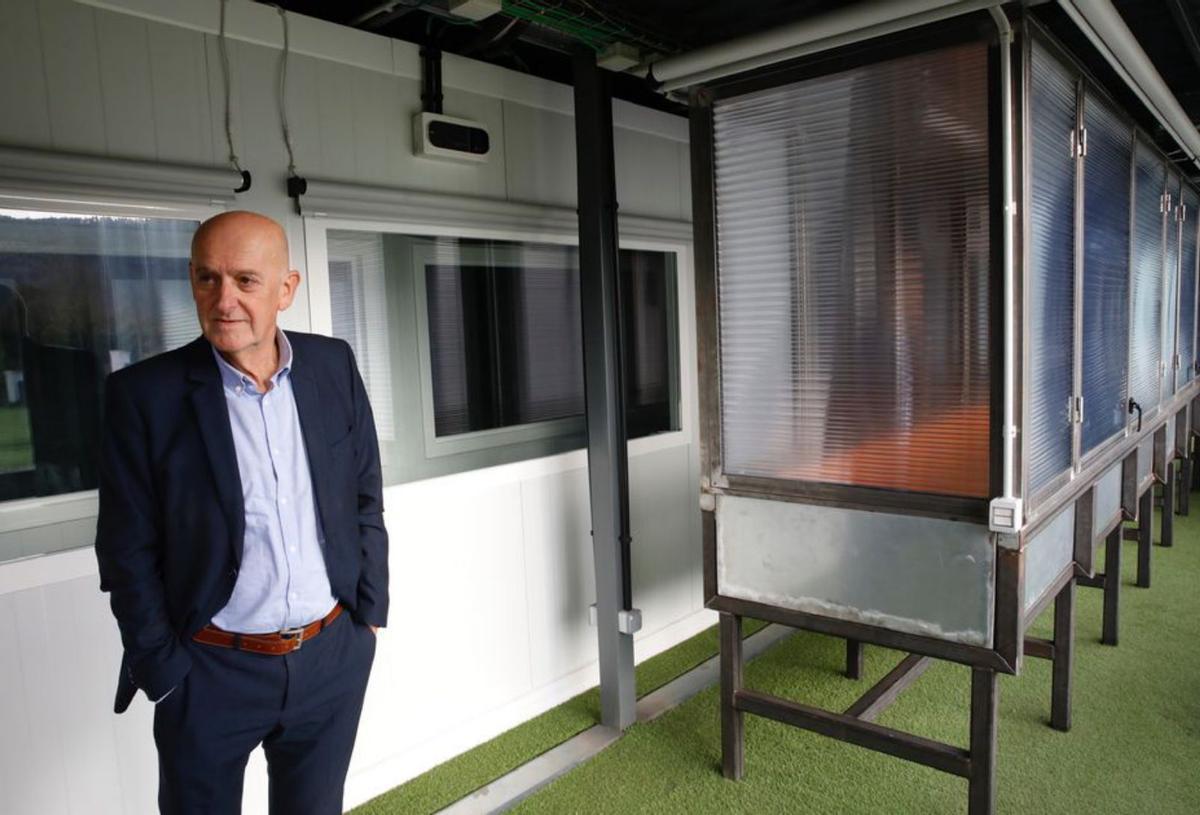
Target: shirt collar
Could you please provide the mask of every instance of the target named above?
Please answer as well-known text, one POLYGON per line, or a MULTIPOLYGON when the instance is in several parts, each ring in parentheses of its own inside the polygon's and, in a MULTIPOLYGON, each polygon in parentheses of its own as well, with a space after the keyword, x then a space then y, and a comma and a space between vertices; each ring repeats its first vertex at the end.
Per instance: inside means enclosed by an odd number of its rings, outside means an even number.
MULTIPOLYGON (((216 348, 210 345, 217 363, 224 386, 236 390, 240 388, 257 392, 257 387, 252 379, 234 367, 218 352, 216 348)), ((270 378, 273 387, 277 385, 282 377, 289 374, 293 361, 293 350, 284 330, 277 329, 276 343, 279 354, 279 368, 270 378)))

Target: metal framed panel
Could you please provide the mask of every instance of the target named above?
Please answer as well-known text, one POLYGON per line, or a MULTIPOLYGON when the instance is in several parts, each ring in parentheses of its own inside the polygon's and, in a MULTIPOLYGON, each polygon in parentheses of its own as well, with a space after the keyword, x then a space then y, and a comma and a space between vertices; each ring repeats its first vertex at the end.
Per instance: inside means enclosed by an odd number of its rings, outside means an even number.
POLYGON ((1075 548, 1075 507, 1066 506, 1026 544, 1025 584, 1024 607, 1027 613, 1052 587, 1057 577, 1073 563, 1075 548))
POLYGON ((1029 223, 1026 310, 1027 366, 1025 386, 1030 395, 1028 420, 1025 429, 1029 479, 1028 494, 1034 496, 1056 485, 1056 480, 1072 468, 1076 381, 1075 350, 1076 316, 1076 217, 1078 134, 1077 73, 1057 58, 1039 38, 1030 42, 1029 152, 1030 156, 1029 223))
POLYGON ((996 548, 987 529, 976 524, 733 496, 716 496, 717 585, 720 595, 987 648, 992 644, 996 548))
MULTIPOLYGON (((1002 221, 994 194, 997 187, 994 146, 998 135, 994 81, 998 73, 995 47, 982 41, 978 19, 969 24, 941 28, 937 35, 909 38, 864 56, 860 49, 840 63, 838 57, 823 58, 818 65, 792 66, 764 77, 740 78, 708 88, 693 91, 693 144, 694 196, 696 204, 698 317, 701 346, 702 402, 710 407, 702 421, 706 434, 702 444, 705 489, 744 494, 768 494, 776 498, 863 507, 896 506, 902 512, 982 519, 986 516, 986 503, 999 479, 997 461, 1000 451, 1000 438, 990 428, 999 410, 999 394, 994 386, 1002 370, 986 348, 997 346, 998 324, 991 318, 1000 305, 993 288, 1001 267, 992 256, 1001 248, 993 233, 998 232, 1002 221), (972 408, 968 417, 930 414, 931 398, 913 387, 914 356, 895 364, 895 355, 877 355, 876 365, 892 366, 886 381, 899 384, 892 394, 901 393, 901 402, 935 419, 923 425, 919 441, 943 451, 922 463, 920 455, 909 455, 913 446, 896 449, 897 439, 905 439, 905 433, 873 420, 878 400, 878 381, 858 376, 850 367, 842 367, 836 387, 826 387, 814 402, 823 404, 826 415, 831 404, 853 405, 856 392, 870 397, 859 399, 861 417, 848 416, 850 410, 833 411, 843 430, 846 443, 842 448, 824 443, 825 432, 817 433, 809 447, 822 460, 832 448, 829 458, 853 478, 828 478, 828 471, 804 472, 804 456, 780 455, 778 468, 738 467, 738 452, 731 449, 728 415, 742 405, 751 409, 761 400, 731 400, 731 372, 728 367, 732 349, 722 346, 721 338, 730 326, 721 315, 735 294, 715 273, 718 252, 740 249, 725 241, 724 234, 739 238, 750 230, 721 231, 732 222, 730 213, 721 211, 722 197, 714 188, 713 165, 721 166, 714 145, 714 130, 721 133, 721 110, 729 111, 740 95, 769 94, 791 81, 819 77, 836 69, 928 52, 932 44, 950 51, 981 48, 986 103, 983 115, 972 136, 953 150, 965 149, 972 140, 984 167, 981 203, 966 214, 979 222, 967 229, 985 261, 970 268, 987 269, 971 301, 969 323, 956 316, 958 332, 985 339, 971 354, 971 376, 980 382, 967 404, 972 408), (948 450, 943 441, 954 436, 956 428, 965 430, 973 439, 970 467, 980 463, 968 494, 941 496, 920 478, 933 472, 933 479, 948 480, 936 470, 960 454, 959 450, 948 450), (907 467, 906 483, 887 471, 902 471, 907 467), (860 477, 867 471, 873 471, 883 483, 860 477), (977 243, 980 235, 989 236, 985 244, 977 243), (856 391, 853 383, 861 379, 861 387, 856 391), (836 389, 837 400, 829 398, 836 389), (718 371, 718 358, 724 367, 718 371)), ((879 315, 891 315, 892 339, 900 338, 899 348, 903 349, 906 335, 910 352, 951 343, 934 342, 916 335, 929 326, 915 326, 912 315, 940 313, 947 309, 927 300, 934 292, 933 288, 923 293, 908 282, 875 278, 886 285, 875 289, 879 307, 855 329, 866 340, 872 332, 878 334, 879 315), (865 330, 869 321, 873 332, 865 330)), ((908 216, 896 210, 890 215, 867 224, 871 229, 890 234, 900 241, 899 246, 936 245, 945 241, 929 242, 923 234, 937 218, 917 218, 926 224, 907 226, 908 216)), ((793 312, 802 307, 805 293, 793 278, 779 297, 793 312)), ((839 343, 839 353, 865 358, 871 356, 866 346, 855 348, 852 341, 848 351, 844 343, 839 343)), ((784 339, 790 356, 800 358, 797 348, 814 349, 787 335, 784 339)), ((818 366, 812 366, 813 377, 799 376, 798 386, 810 385, 823 376, 818 366)), ((966 124, 961 118, 938 126, 946 133, 953 133, 966 124)), ((758 376, 753 387, 779 380, 779 376, 758 376)), ((814 285, 807 288, 808 304, 816 306, 814 285)), ((962 479, 941 491, 951 493, 962 489, 962 479)), ((892 101, 885 107, 894 115, 903 115, 892 101)), ((912 418, 913 414, 906 408, 890 414, 912 418)), ((762 443, 759 449, 778 456, 770 448, 781 446, 762 443)), ((788 250, 785 256, 805 260, 794 248, 788 250)), ((758 326, 747 326, 748 330, 762 330, 767 320, 758 319, 758 326)), ((855 115, 880 116, 879 110, 865 110, 855 115)), ((793 412, 795 402, 788 394, 789 406, 782 413, 793 412)), ((954 71, 958 82, 966 82, 963 71, 954 71)), ((805 207, 811 219, 821 208, 805 207)), ((740 347, 752 355, 752 341, 740 347)), ((763 422, 749 422, 750 426, 761 429, 763 422)), ((798 400, 814 411, 812 401, 798 400)), ((804 106, 783 105, 791 111, 804 106)), ((821 167, 813 166, 807 172, 819 172, 821 167)), ((862 100, 879 99, 864 94, 862 100)), ((962 219, 962 209, 954 217, 962 219)), ((808 249, 816 253, 816 243, 808 249)))
POLYGON ((1196 369, 1197 264, 1197 227, 1200 222, 1200 197, 1192 186, 1184 183, 1181 196, 1181 207, 1177 215, 1180 238, 1180 285, 1178 342, 1179 364, 1177 371, 1177 387, 1182 387, 1195 377, 1196 369))
POLYGON ((1085 92, 1083 116, 1085 152, 1083 159, 1083 236, 1081 324, 1081 392, 1082 401, 1081 456, 1085 458, 1108 440, 1123 435, 1127 422, 1129 343, 1129 275, 1130 163, 1132 159, 1133 128, 1090 84, 1085 92))
POLYGON ((1181 231, 1179 217, 1180 211, 1181 183, 1180 176, 1168 169, 1164 206, 1165 223, 1164 246, 1162 339, 1160 363, 1162 374, 1161 385, 1162 389, 1161 398, 1165 401, 1175 392, 1179 358, 1177 345, 1179 318, 1180 280, 1179 268, 1181 231))
POLYGON ((1132 304, 1131 329, 1130 396, 1142 409, 1146 417, 1152 415, 1160 401, 1163 295, 1164 247, 1166 174, 1164 164, 1156 152, 1143 139, 1137 138, 1134 159, 1133 228, 1131 240, 1131 296, 1132 304))

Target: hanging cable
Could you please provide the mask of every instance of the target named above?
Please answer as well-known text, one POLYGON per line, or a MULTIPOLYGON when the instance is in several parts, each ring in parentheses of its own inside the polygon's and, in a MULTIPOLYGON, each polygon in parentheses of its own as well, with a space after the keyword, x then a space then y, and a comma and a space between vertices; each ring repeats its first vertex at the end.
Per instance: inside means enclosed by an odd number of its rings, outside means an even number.
POLYGON ((236 171, 240 173, 242 180, 241 186, 235 189, 235 193, 241 193, 250 189, 252 181, 250 173, 242 168, 234 148, 232 130, 231 97, 231 76, 226 37, 226 11, 228 0, 220 0, 219 11, 219 33, 218 44, 222 67, 224 100, 224 127, 229 152, 228 159, 236 171))
POLYGON ((301 213, 300 196, 306 192, 307 181, 296 173, 294 152, 287 115, 286 87, 290 48, 288 20, 285 9, 276 4, 272 4, 280 17, 282 28, 283 46, 278 65, 277 103, 280 117, 281 131, 288 157, 287 176, 287 193, 295 202, 297 215, 301 213))

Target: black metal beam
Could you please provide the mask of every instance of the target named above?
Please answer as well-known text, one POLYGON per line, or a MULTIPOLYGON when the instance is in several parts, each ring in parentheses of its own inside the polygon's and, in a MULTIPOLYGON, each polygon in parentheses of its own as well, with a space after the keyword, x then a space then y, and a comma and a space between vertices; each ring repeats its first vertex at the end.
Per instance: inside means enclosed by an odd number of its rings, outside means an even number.
POLYGON ((920 677, 932 664, 931 658, 910 653, 898 665, 850 706, 844 714, 868 722, 873 721, 897 699, 899 695, 920 677))
POLYGON ((743 663, 743 645, 741 633, 741 618, 735 615, 722 613, 719 617, 720 683, 721 734, 722 740, 722 770, 725 777, 734 780, 740 780, 744 774, 744 716, 737 708, 735 702, 738 693, 742 691, 743 663))
POLYGON ((602 724, 623 729, 636 722, 636 694, 633 669, 633 635, 620 631, 620 612, 632 609, 627 445, 621 339, 622 332, 611 92, 592 51, 582 48, 574 57, 579 233, 580 292, 583 339, 589 477, 601 682, 602 724))
POLYGON ((967 778, 971 774, 972 757, 963 749, 872 723, 844 714, 834 713, 751 690, 742 690, 735 694, 735 705, 738 710, 774 720, 823 735, 967 778))

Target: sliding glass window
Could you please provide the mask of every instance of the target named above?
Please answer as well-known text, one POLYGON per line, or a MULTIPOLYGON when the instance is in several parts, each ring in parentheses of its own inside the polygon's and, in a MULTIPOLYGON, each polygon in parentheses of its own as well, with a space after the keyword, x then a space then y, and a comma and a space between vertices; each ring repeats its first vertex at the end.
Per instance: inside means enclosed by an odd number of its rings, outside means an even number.
MULTIPOLYGON (((584 396, 578 253, 571 245, 327 229, 326 238, 334 334, 353 345, 377 417, 386 482, 393 483, 562 452, 584 446, 584 396)), ((620 254, 626 420, 630 439, 673 431, 680 428, 675 253, 624 249, 620 254)))

